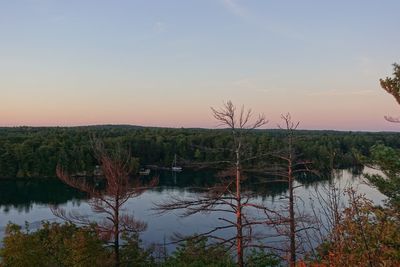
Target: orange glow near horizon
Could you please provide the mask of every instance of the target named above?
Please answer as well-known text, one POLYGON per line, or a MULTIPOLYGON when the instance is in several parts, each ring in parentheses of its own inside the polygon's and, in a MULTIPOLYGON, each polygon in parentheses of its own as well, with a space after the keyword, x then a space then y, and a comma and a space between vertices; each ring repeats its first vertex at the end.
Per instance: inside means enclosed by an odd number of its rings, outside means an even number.
MULTIPOLYGON (((144 100, 135 105, 129 105, 130 100, 119 100, 120 105, 109 103, 105 100, 101 101, 86 102, 82 100, 75 103, 60 100, 57 102, 27 102, 19 101, 17 106, 14 101, 1 106, 0 126, 71 126, 113 124, 125 124, 147 126, 198 128, 213 128, 217 126, 210 112, 210 106, 201 102, 187 103, 163 102, 159 100, 151 102, 144 100)), ((254 99, 253 114, 264 113, 269 120, 265 128, 276 128, 280 120, 280 114, 290 112, 295 120, 301 121, 300 128, 307 129, 357 130, 378 131, 385 130, 398 131, 399 126, 388 122, 383 119, 384 115, 397 115, 398 107, 390 97, 382 92, 377 91, 376 94, 356 98, 337 96, 332 96, 328 98, 319 96, 298 96, 280 104, 278 100, 285 100, 280 96, 275 96, 275 101, 271 100, 271 105, 259 99, 254 99)), ((212 106, 217 107, 222 106, 223 100, 218 103, 214 102, 212 106)), ((248 103, 250 103, 250 99, 243 99, 248 103)), ((235 104, 240 105, 238 101, 233 100, 235 104)), ((251 107, 251 104, 246 104, 245 107, 251 107)))

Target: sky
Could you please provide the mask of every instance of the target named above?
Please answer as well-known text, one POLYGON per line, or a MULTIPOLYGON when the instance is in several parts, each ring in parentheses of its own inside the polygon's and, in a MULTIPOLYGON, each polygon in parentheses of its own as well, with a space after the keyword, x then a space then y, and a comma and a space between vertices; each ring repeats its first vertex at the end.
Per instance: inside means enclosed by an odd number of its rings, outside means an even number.
POLYGON ((400 0, 279 1, 265 0, 114 0, 25 0, 0 0, 0 126, 66 126, 104 124, 128 124, 148 126, 213 128, 217 126, 209 107, 221 107, 228 99, 237 105, 252 109, 254 114, 263 113, 269 120, 266 128, 276 128, 281 114, 290 112, 302 129, 328 129, 356 131, 399 131, 400 125, 384 121, 384 115, 400 116, 400 108, 391 96, 379 87, 379 79, 392 75, 394 62, 400 62, 400 15, 400 0))

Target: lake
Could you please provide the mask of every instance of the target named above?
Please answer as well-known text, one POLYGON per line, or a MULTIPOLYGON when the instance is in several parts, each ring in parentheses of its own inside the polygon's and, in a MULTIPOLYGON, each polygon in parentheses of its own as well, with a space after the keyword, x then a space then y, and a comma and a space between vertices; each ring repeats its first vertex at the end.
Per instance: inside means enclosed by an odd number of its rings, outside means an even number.
MULTIPOLYGON (((141 237, 145 245, 153 243, 162 243, 169 240, 173 233, 188 234, 199 233, 206 231, 219 224, 218 217, 223 214, 198 214, 188 217, 182 218, 179 211, 172 212, 160 215, 153 210, 155 203, 163 203, 167 201, 173 196, 196 196, 197 192, 193 188, 215 183, 216 179, 213 171, 184 171, 180 173, 173 173, 165 171, 159 173, 159 185, 155 188, 146 191, 138 197, 130 199, 124 207, 125 212, 134 214, 137 219, 147 222, 148 226, 146 231, 142 233, 141 237)), ((5 227, 9 221, 23 226, 28 221, 32 229, 38 228, 43 220, 52 221, 61 221, 53 215, 49 207, 51 205, 55 205, 68 211, 76 211, 97 218, 99 214, 93 214, 87 202, 85 195, 65 185, 56 178, 50 179, 6 179, 0 180, 0 240, 4 235, 5 227)), ((295 192, 298 197, 302 199, 302 209, 309 213, 311 201, 315 198, 315 189, 323 193, 322 189, 330 183, 335 183, 342 188, 351 185, 359 192, 364 194, 376 204, 381 204, 386 198, 374 188, 370 187, 360 175, 355 175, 349 170, 336 170, 332 178, 327 180, 310 182, 298 187, 295 192)), ((262 186, 256 186, 252 189, 257 193, 254 197, 254 201, 271 207, 280 205, 281 197, 285 195, 288 187, 284 184, 269 184, 262 186)), ((226 231, 220 234, 224 236, 232 233, 226 231)), ((373 170, 363 170, 369 172, 373 170)))

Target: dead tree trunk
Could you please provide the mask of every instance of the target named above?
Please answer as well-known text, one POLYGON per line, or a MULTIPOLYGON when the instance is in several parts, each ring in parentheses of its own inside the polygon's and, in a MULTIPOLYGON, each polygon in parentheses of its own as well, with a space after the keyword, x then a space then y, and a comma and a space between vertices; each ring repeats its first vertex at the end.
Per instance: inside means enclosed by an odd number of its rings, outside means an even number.
MULTIPOLYGON (((119 246, 120 231, 119 212, 119 208, 115 209, 115 216, 114 231, 115 235, 114 240, 114 244, 115 262, 115 266, 118 267, 120 266, 120 244, 119 246)), ((117 196, 116 195, 115 200, 116 207, 119 207, 119 200, 117 196)))
MULTIPOLYGON (((244 146, 244 137, 252 130, 263 126, 266 122, 264 115, 260 115, 257 119, 251 122, 252 115, 251 110, 246 110, 242 107, 238 113, 233 103, 229 101, 220 109, 212 109, 214 118, 219 122, 221 126, 227 127, 232 133, 232 146, 224 149, 231 153, 231 157, 218 163, 224 163, 224 169, 227 165, 229 171, 224 173, 221 178, 221 183, 210 188, 206 188, 204 194, 193 199, 175 198, 169 203, 158 204, 156 209, 163 212, 181 209, 185 209, 184 216, 205 212, 222 212, 225 214, 218 218, 221 224, 207 232, 195 235, 209 238, 218 243, 227 246, 228 249, 234 249, 236 253, 237 266, 244 267, 244 254, 245 247, 249 247, 249 243, 252 239, 251 234, 251 227, 256 224, 252 222, 247 218, 244 208, 250 208, 256 209, 260 206, 249 204, 250 198, 249 194, 245 194, 242 187, 243 176, 242 169, 242 163, 246 160, 244 146), (230 237, 225 238, 215 234, 220 230, 233 230, 236 232, 230 237)), ((191 240, 195 239, 192 235, 191 240)), ((185 241, 185 238, 180 239, 185 241)))
POLYGON ((243 251, 243 239, 242 218, 242 214, 241 193, 241 180, 240 159, 240 154, 239 150, 240 149, 240 145, 239 145, 239 149, 236 151, 236 194, 237 210, 236 215, 237 223, 237 260, 238 266, 242 267, 244 266, 243 251))
MULTIPOLYGON (((290 249, 290 258, 289 262, 291 267, 294 267, 296 263, 296 232, 295 222, 294 199, 294 189, 293 184, 294 186, 293 167, 293 143, 292 145, 293 140, 292 131, 296 128, 292 128, 290 116, 288 114, 284 119, 287 127, 285 128, 289 131, 288 136, 288 174, 289 198, 289 227, 290 249)), ((297 124, 296 127, 297 129, 297 124)))
POLYGON ((61 165, 57 166, 57 175, 64 183, 81 191, 87 194, 91 208, 94 212, 105 215, 103 222, 89 220, 86 216, 80 215, 75 212, 67 213, 63 209, 53 208, 52 210, 55 215, 67 221, 78 224, 89 225, 93 223, 97 223, 97 230, 100 236, 109 244, 113 247, 114 253, 114 266, 119 267, 121 263, 120 254, 120 241, 121 233, 132 234, 136 234, 146 229, 146 223, 136 220, 131 214, 123 214, 121 208, 130 198, 139 196, 148 188, 156 185, 158 181, 157 177, 153 178, 149 183, 145 185, 140 181, 138 177, 130 178, 129 176, 132 171, 132 159, 130 155, 127 151, 120 150, 107 153, 101 142, 95 139, 93 145, 96 158, 101 165, 105 183, 104 189, 98 187, 92 183, 88 183, 85 179, 72 177, 65 172, 61 165))
POLYGON ((290 114, 282 115, 283 125, 278 128, 285 130, 287 135, 286 147, 272 156, 282 162, 274 167, 270 173, 279 178, 273 181, 287 183, 288 187, 288 195, 286 195, 287 203, 283 204, 283 209, 274 213, 269 219, 275 228, 278 234, 286 236, 288 239, 288 247, 285 251, 287 257, 288 265, 292 267, 296 266, 298 247, 299 232, 305 229, 298 229, 298 224, 306 222, 306 217, 298 209, 296 213, 296 199, 295 190, 298 186, 295 185, 295 179, 297 175, 307 173, 316 173, 309 168, 310 163, 309 161, 299 160, 299 155, 295 152, 294 145, 294 133, 298 126, 299 122, 293 124, 290 114))
POLYGON ((294 182, 292 170, 292 159, 291 154, 289 158, 290 158, 288 166, 288 173, 289 195, 289 217, 290 225, 289 229, 290 233, 290 267, 294 267, 296 263, 296 231, 295 222, 294 201, 294 193, 293 182, 294 182))

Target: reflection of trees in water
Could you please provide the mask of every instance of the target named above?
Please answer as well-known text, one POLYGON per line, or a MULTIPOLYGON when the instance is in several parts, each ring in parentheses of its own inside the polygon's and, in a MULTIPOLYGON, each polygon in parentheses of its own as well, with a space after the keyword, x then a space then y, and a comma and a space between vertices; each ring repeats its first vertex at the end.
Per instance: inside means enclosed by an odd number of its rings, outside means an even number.
MULTIPOLYGON (((160 180, 159 181, 159 187, 152 190, 155 191, 162 192, 167 189, 176 189, 185 192, 190 192, 194 193, 199 192, 203 192, 205 188, 211 187, 220 182, 220 177, 218 177, 218 172, 214 170, 203 170, 201 171, 186 171, 179 173, 173 173, 169 171, 164 171, 159 173, 160 180)), ((250 175, 243 181, 243 189, 254 192, 255 195, 265 197, 278 196, 287 191, 287 183, 277 182, 274 181, 275 177, 269 177, 257 175, 250 175)))
MULTIPOLYGON (((84 194, 62 183, 58 179, 44 178, 42 179, 6 179, 0 180, 0 208, 6 212, 11 209, 16 209, 19 211, 29 211, 33 204, 50 204, 59 205, 64 204, 74 199, 78 201, 87 198, 84 194)), ((210 187, 216 184, 220 180, 217 176, 218 171, 212 170, 193 171, 185 170, 184 172, 178 173, 173 173, 170 171, 161 171, 158 173, 159 177, 159 187, 150 190, 162 193, 167 190, 176 190, 182 192, 190 192, 194 193, 203 191, 205 187, 210 187)), ((243 185, 245 189, 254 192, 255 196, 265 199, 278 197, 285 193, 288 189, 287 183, 274 182, 274 176, 252 175, 249 174, 243 185)), ((336 170, 331 173, 324 173, 317 176, 309 174, 305 174, 297 177, 297 181, 302 184, 307 188, 317 184, 331 181, 335 177, 339 177, 343 175, 343 170, 336 170)), ((355 167, 348 170, 355 178, 363 170, 355 167)), ((98 180, 93 180, 100 186, 102 186, 102 182, 98 180)), ((150 178, 144 177, 145 180, 150 178)))
POLYGON ((364 169, 364 165, 356 165, 350 168, 349 169, 351 173, 353 176, 358 178, 359 176, 363 174, 364 169))
POLYGON ((11 209, 16 209, 19 211, 29 211, 33 204, 51 204, 58 205, 63 204, 73 199, 84 199, 85 195, 72 188, 65 185, 56 179, 50 179, 6 179, 0 180, 0 207, 6 212, 11 209))

